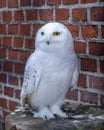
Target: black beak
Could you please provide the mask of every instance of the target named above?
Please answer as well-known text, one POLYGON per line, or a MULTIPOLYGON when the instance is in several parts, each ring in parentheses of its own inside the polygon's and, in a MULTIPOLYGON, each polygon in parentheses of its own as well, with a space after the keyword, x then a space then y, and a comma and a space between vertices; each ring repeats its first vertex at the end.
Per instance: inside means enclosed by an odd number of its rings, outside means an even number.
POLYGON ((50 43, 48 40, 47 42, 48 46, 50 43))

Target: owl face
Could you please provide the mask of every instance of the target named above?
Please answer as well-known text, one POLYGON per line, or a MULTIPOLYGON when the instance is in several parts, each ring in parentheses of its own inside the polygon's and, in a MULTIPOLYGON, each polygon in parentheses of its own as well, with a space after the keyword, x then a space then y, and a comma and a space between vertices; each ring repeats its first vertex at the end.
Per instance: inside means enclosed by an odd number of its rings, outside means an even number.
MULTIPOLYGON (((57 49, 55 50, 59 49, 58 50, 64 47, 65 48, 64 46, 66 46, 66 44, 69 44, 69 39, 71 42, 72 40, 73 42, 72 37, 70 33, 66 27, 62 24, 61 23, 53 22, 54 23, 49 23, 40 28, 38 32, 37 31, 36 42, 36 48, 38 48, 44 51, 51 51, 57 49)), ((67 45, 67 49, 68 47, 70 45, 67 45)))

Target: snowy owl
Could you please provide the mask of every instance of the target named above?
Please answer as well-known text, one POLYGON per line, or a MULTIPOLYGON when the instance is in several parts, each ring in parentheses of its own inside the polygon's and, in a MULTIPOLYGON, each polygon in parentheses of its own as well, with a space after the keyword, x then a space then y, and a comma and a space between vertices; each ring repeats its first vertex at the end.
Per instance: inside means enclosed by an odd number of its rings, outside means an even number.
POLYGON ((74 50, 73 40, 71 34, 67 28, 62 24, 57 22, 51 22, 53 23, 48 23, 39 29, 36 36, 36 43, 35 41, 36 48, 32 55, 31 55, 27 61, 25 69, 24 78, 21 93, 21 105, 23 106, 27 103, 31 108, 35 110, 34 113, 34 117, 37 117, 45 119, 55 118, 55 114, 56 115, 60 117, 67 117, 66 113, 65 113, 61 110, 61 106, 64 102, 66 94, 67 94, 68 90, 75 87, 77 83, 78 73, 78 62, 77 57, 74 50))

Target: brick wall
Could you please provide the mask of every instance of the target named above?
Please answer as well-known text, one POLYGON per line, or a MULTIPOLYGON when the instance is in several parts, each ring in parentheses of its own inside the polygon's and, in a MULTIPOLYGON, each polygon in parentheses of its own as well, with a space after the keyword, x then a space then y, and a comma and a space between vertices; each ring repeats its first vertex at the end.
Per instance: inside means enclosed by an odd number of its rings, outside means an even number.
POLYGON ((66 25, 71 32, 73 37, 75 46, 75 50, 77 54, 79 59, 80 69, 80 73, 78 81, 78 85, 77 89, 68 94, 67 98, 73 101, 77 101, 104 106, 104 42, 104 0, 0 0, 0 114, 2 118, 9 112, 15 109, 19 102, 21 86, 23 78, 24 68, 27 59, 33 51, 35 47, 35 42, 34 37, 37 31, 41 26, 50 21, 57 21, 62 23, 66 25))

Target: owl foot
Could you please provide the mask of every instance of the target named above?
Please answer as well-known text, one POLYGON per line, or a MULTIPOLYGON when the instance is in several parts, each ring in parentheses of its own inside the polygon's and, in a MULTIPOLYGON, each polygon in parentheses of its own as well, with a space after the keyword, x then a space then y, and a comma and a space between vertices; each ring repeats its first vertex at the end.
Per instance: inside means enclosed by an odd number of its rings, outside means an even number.
POLYGON ((46 120, 53 118, 56 118, 54 116, 48 108, 47 107, 43 109, 38 112, 34 112, 34 113, 33 117, 38 118, 42 118, 46 120))
POLYGON ((61 117, 67 118, 69 116, 64 112, 57 106, 52 106, 50 109, 53 114, 58 116, 61 117))

